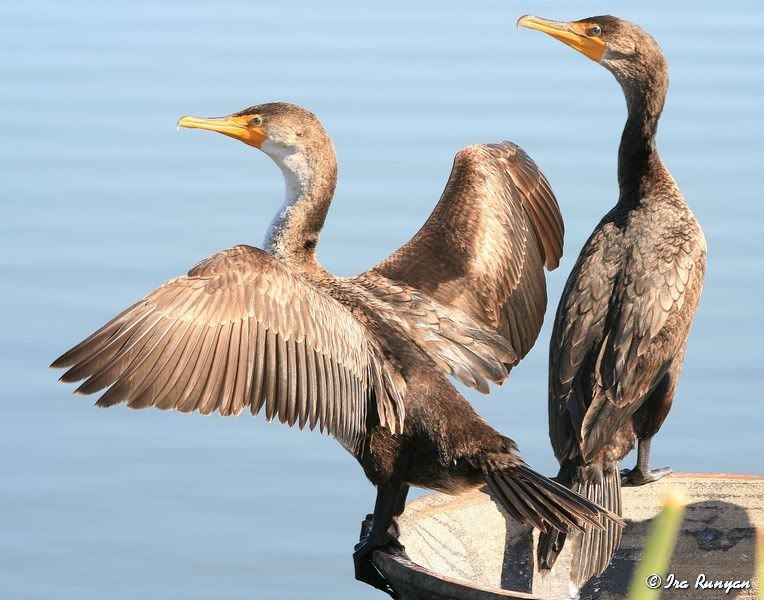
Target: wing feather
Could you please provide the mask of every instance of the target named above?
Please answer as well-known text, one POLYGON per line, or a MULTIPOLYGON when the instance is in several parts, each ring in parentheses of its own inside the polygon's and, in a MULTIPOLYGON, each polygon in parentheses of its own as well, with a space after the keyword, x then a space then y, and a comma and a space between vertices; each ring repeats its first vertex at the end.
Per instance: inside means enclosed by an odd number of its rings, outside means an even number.
POLYGON ((295 342, 296 356, 297 397, 297 413, 299 420, 299 428, 303 429, 307 421, 308 383, 307 379, 308 375, 308 370, 305 346, 304 342, 295 342))
POLYGON ((168 361, 163 370, 169 373, 162 385, 154 392, 147 389, 143 394, 151 394, 155 399, 154 406, 166 410, 172 408, 175 399, 173 393, 175 389, 184 390, 188 381, 188 371, 186 367, 194 356, 194 350, 199 341, 198 328, 190 321, 183 339, 177 346, 173 354, 173 358, 168 361))
POLYGON ((403 422, 403 379, 391 374, 392 367, 385 362, 373 339, 345 306, 261 250, 243 245, 221 252, 198 264, 187 276, 173 279, 127 309, 54 362, 53 367, 68 367, 62 381, 84 381, 77 390, 87 394, 105 390, 96 404, 107 407, 125 401, 131 408, 155 407, 207 414, 217 411, 222 415, 239 414, 247 405, 254 416, 265 406, 265 417, 303 428, 320 426, 353 452, 359 451, 370 405, 393 432, 403 422), (378 374, 385 373, 384 383, 378 374))
POLYGON ((278 368, 277 372, 276 405, 276 412, 281 423, 287 422, 288 398, 288 370, 289 372, 287 345, 285 335, 281 334, 277 334, 276 339, 276 349, 278 368))
POLYGON ((221 415, 228 416, 232 414, 232 405, 234 396, 237 374, 239 367, 239 362, 242 358, 246 358, 246 354, 241 351, 241 334, 242 322, 246 322, 246 319, 239 319, 231 322, 230 337, 227 350, 227 365, 217 404, 218 409, 221 415))
POLYGON ((248 398, 247 387, 252 375, 250 355, 251 340, 249 330, 249 318, 241 319, 239 342, 237 371, 228 412, 229 415, 239 415, 245 405, 245 398, 248 398))
POLYGON ((424 225, 413 238, 372 271, 392 280, 408 284, 432 297, 443 305, 457 308, 476 320, 498 331, 511 342, 519 358, 524 357, 534 344, 542 325, 547 299, 543 268, 557 268, 563 249, 563 221, 554 195, 548 182, 538 167, 522 149, 509 141, 498 144, 470 146, 457 153, 449 180, 438 204, 424 225))
POLYGON ((267 367, 265 374, 265 391, 266 401, 265 405, 266 411, 266 420, 270 422, 277 413, 277 394, 278 378, 277 373, 278 365, 277 336, 276 332, 269 329, 266 332, 266 348, 265 363, 267 367))
POLYGON ((298 372, 297 357, 297 352, 294 339, 290 339, 286 341, 287 359, 287 389, 286 422, 290 427, 294 425, 298 417, 298 397, 297 376, 298 372))
POLYGON ((250 316, 250 322, 254 323, 256 334, 256 343, 254 355, 256 357, 254 361, 254 371, 250 402, 250 409, 253 416, 258 414, 261 410, 266 397, 264 393, 264 373, 266 361, 266 348, 267 332, 266 328, 259 324, 254 316, 250 316))

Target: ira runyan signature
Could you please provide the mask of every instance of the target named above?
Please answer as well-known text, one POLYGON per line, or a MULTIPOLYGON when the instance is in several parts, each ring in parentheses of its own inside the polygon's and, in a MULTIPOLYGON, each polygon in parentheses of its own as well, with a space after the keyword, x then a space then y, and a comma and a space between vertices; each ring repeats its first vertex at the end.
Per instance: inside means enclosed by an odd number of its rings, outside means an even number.
MULTIPOLYGON (((750 580, 715 580, 707 578, 705 574, 702 573, 697 576, 691 588, 698 590, 723 589, 726 595, 732 590, 747 589, 751 589, 751 584, 750 580)), ((691 585, 690 581, 678 578, 673 573, 669 573, 666 577, 665 582, 661 582, 654 589, 661 587, 664 589, 690 589, 691 585)), ((654 578, 651 583, 648 577, 648 585, 657 583, 654 578)))

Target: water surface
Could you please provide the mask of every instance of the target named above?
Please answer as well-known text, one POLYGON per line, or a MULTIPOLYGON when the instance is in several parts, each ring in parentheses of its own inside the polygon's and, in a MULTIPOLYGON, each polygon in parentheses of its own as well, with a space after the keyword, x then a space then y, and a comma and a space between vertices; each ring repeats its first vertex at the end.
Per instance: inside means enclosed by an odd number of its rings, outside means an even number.
MULTIPOLYGON (((318 255, 338 275, 362 271, 405 242, 429 214, 447 178, 454 153, 464 145, 508 138, 522 145, 541 164, 557 192, 567 224, 566 257, 549 279, 551 313, 577 253, 593 226, 616 199, 615 156, 625 109, 620 91, 608 72, 539 33, 515 29, 514 22, 524 12, 566 19, 611 11, 642 23, 660 41, 670 61, 672 84, 659 136, 660 150, 704 227, 709 244, 709 272, 674 409, 654 446, 654 461, 684 471, 761 472, 762 261, 764 233, 761 187, 764 72, 764 6, 759 2, 577 2, 575 13, 563 2, 244 2, 50 2, 7 3, 0 19, 0 278, 0 377, 3 414, 0 435, 0 597, 12 599, 372 598, 381 596, 353 581, 350 555, 360 520, 373 506, 374 492, 355 463, 334 441, 254 420, 93 408, 91 399, 75 397, 45 367, 54 357, 135 299, 215 251, 240 242, 259 244, 284 191, 280 173, 266 157, 219 135, 174 130, 180 114, 220 115, 263 101, 288 100, 315 110, 336 142, 341 178, 318 255)), ((516 439, 529 463, 550 474, 557 470, 546 435, 546 351, 550 327, 545 327, 536 348, 505 386, 486 398, 465 392, 491 424, 516 439)))

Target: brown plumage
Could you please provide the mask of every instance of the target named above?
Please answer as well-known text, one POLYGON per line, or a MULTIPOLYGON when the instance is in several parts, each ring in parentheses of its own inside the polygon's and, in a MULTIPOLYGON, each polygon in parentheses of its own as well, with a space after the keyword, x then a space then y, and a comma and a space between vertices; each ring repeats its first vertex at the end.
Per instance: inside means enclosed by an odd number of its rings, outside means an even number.
MULTIPOLYGON (((558 23, 525 16, 518 23, 550 34, 608 68, 620 83, 627 99, 628 115, 619 150, 618 174, 620 195, 616 206, 602 219, 586 243, 570 275, 558 307, 550 347, 549 400, 550 439, 561 466, 557 480, 620 515, 621 476, 625 485, 642 485, 669 473, 670 469, 650 470, 648 463, 650 442, 669 412, 683 362, 687 337, 700 299, 706 263, 706 244, 702 230, 655 148, 655 135, 668 88, 668 66, 655 40, 635 25, 607 15, 569 23, 558 23), (637 443, 639 447, 638 465, 632 470, 619 474, 618 463, 637 443)), ((604 530, 591 529, 575 540, 572 579, 578 586, 607 567, 620 541, 621 528, 611 520, 604 530)), ((542 568, 551 568, 565 541, 565 533, 553 532, 540 536, 539 559, 542 568)))
POLYGON ((264 250, 242 245, 222 251, 154 291, 54 362, 53 366, 70 368, 61 379, 67 382, 85 380, 77 390, 85 394, 106 390, 96 404, 105 407, 124 401, 132 408, 148 407, 233 416, 245 410, 300 427, 319 428, 332 434, 357 458, 378 490, 372 530, 355 551, 357 577, 381 588, 387 587, 366 560, 372 549, 392 542, 388 527, 402 510, 409 485, 451 492, 486 483, 510 514, 545 531, 599 526, 600 508, 524 466, 513 442, 487 425, 448 381, 447 373, 487 393, 489 380, 500 383, 537 337, 546 301, 543 266, 556 267, 562 250, 562 223, 554 196, 538 168, 523 151, 510 143, 467 148, 458 155, 450 181, 433 215, 414 239, 375 269, 352 278, 334 278, 316 262, 316 244, 337 182, 334 147, 315 116, 295 106, 277 103, 260 105, 222 119, 183 118, 179 125, 215 130, 260 148, 276 162, 286 177, 287 199, 271 224, 264 250))
POLYGON ((372 271, 392 279, 407 283, 425 292, 443 304, 455 307, 502 333, 511 343, 521 359, 533 345, 540 331, 546 306, 546 288, 542 265, 552 270, 558 266, 562 253, 564 227, 556 200, 547 180, 527 154, 513 143, 505 143, 466 147, 456 155, 452 172, 440 201, 420 231, 407 243, 372 271))

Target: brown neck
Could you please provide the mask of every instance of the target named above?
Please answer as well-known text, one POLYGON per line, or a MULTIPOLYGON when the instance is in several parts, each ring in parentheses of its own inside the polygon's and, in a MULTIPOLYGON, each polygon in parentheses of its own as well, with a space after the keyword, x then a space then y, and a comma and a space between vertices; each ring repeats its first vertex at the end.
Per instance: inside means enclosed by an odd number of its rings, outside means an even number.
POLYGON ((665 101, 668 83, 667 72, 663 69, 648 70, 644 76, 636 80, 630 79, 621 83, 627 101, 628 115, 620 143, 618 159, 618 178, 620 190, 619 204, 636 205, 651 197, 650 191, 658 180, 665 178, 668 174, 657 152, 655 141, 658 123, 665 101))
POLYGON ((267 234, 264 245, 265 249, 295 270, 307 276, 322 276, 327 274, 317 261, 316 250, 319 238, 335 189, 337 177, 337 164, 333 148, 329 140, 328 147, 324 146, 320 152, 296 152, 273 157, 281 169, 285 177, 286 189, 285 201, 274 217, 267 234))

